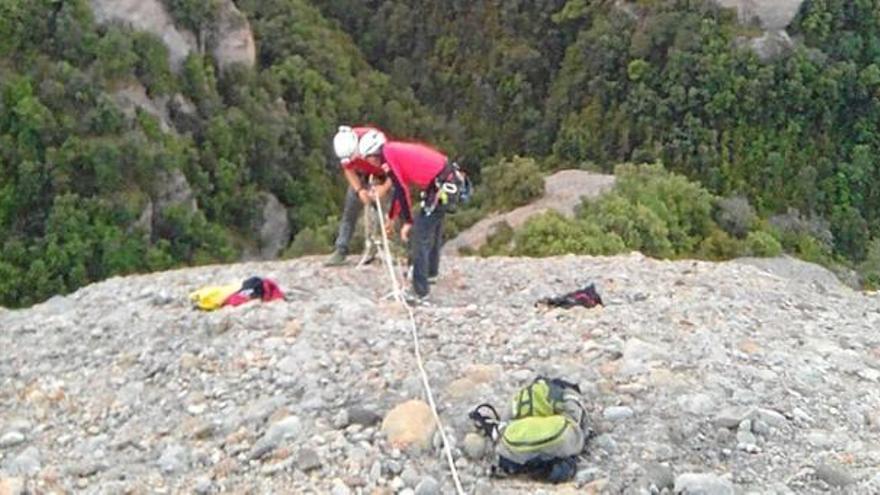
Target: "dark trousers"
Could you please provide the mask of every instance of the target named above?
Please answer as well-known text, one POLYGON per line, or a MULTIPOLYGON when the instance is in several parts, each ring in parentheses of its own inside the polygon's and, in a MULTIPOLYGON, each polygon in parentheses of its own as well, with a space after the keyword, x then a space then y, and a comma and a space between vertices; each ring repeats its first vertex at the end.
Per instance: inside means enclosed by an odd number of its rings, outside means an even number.
POLYGON ((443 220, 445 216, 445 210, 443 205, 438 205, 430 215, 425 215, 422 210, 415 215, 411 243, 411 257, 413 261, 413 274, 412 279, 413 289, 418 296, 423 297, 429 293, 429 286, 428 277, 437 276, 439 271, 440 252, 443 242, 443 220))
POLYGON ((348 254, 349 245, 354 233, 358 219, 363 209, 363 204, 359 198, 357 192, 349 186, 346 193, 344 207, 339 226, 338 234, 335 244, 335 249, 343 254, 348 254))

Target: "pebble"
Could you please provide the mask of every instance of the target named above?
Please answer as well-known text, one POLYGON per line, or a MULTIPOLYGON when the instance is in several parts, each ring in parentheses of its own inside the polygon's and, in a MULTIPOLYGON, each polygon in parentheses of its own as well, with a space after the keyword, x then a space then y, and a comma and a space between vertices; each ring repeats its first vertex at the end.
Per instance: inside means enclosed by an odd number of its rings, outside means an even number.
POLYGON ((27 448, 16 456, 12 458, 4 464, 4 470, 9 474, 15 476, 32 476, 38 473, 42 467, 40 459, 40 452, 36 447, 32 446, 27 448))
POLYGON ((487 443, 487 439, 483 435, 476 433, 468 433, 465 437, 462 444, 462 448, 466 456, 471 459, 476 460, 482 458, 486 451, 487 443))
POLYGON ((624 406, 615 406, 606 408, 603 412, 603 416, 606 420, 614 422, 626 420, 634 415, 633 411, 630 407, 624 406))
POLYGON ((714 474, 696 473, 683 473, 675 478, 674 487, 674 492, 689 495, 735 495, 733 484, 728 480, 720 477, 714 474))
POLYGON ((348 409, 347 413, 349 422, 353 424, 358 424, 365 427, 373 426, 379 423, 382 419, 381 415, 370 409, 361 407, 353 407, 348 409))
POLYGON ((342 480, 337 478, 333 480, 332 490, 331 491, 331 495, 352 495, 352 491, 342 480))
POLYGON ((832 487, 844 487, 856 483, 856 479, 840 467, 833 466, 826 463, 821 463, 815 467, 815 474, 817 478, 822 480, 832 487))
POLYGON ((17 431, 11 431, 4 434, 0 439, 0 449, 8 448, 16 446, 25 442, 26 438, 23 434, 17 431))
POLYGON ((440 495, 440 485, 438 481, 434 478, 430 476, 424 476, 418 483, 415 488, 415 495, 440 495))

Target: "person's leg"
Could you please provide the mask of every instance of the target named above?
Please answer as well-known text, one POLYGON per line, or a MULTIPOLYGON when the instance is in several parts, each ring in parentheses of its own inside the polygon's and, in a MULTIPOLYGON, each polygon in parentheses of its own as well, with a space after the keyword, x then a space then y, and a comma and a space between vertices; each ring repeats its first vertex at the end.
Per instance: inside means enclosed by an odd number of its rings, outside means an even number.
POLYGON ((353 189, 349 187, 346 193, 344 207, 335 244, 335 251, 332 257, 327 263, 329 265, 336 265, 343 264, 347 255, 350 242, 357 224, 357 220, 362 210, 362 204, 357 194, 353 189))
POLYGON ((431 216, 435 216, 434 223, 431 234, 431 240, 432 244, 430 253, 428 269, 428 277, 433 278, 437 277, 439 273, 440 253, 443 242, 443 222, 445 215, 445 211, 442 206, 438 207, 431 216))
POLYGON ((419 297, 423 297, 427 295, 429 291, 428 273, 432 246, 432 236, 434 229, 434 219, 433 215, 427 216, 422 212, 415 214, 415 219, 412 234, 412 258, 413 262, 412 283, 413 290, 419 297))

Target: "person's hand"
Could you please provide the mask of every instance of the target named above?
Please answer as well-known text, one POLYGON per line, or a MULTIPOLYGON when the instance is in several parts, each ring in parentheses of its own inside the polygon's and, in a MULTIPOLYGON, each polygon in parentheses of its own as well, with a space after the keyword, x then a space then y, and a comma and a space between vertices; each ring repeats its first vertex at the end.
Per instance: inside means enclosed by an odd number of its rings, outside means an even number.
POLYGON ((409 238, 409 235, 413 224, 407 223, 402 226, 400 236, 401 234, 401 240, 404 242, 408 242, 409 238))
POLYGON ((358 197, 363 204, 365 205, 369 205, 373 198, 372 197, 371 192, 366 189, 361 188, 358 192, 358 197))
POLYGON ((386 219, 385 228, 385 232, 388 237, 392 237, 394 233, 394 226, 393 222, 386 219))

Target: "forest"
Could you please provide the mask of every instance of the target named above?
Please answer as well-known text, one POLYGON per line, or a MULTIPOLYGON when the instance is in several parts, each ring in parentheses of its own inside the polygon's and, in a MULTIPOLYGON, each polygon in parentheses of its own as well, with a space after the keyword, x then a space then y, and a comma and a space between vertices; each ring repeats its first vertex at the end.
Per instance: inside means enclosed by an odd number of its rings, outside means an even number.
MULTIPOLYGON (((88 0, 0 0, 0 306, 25 306, 111 276, 240 259, 254 247, 266 193, 285 206, 292 233, 284 257, 322 252, 330 247, 345 185, 332 159, 330 139, 339 123, 373 123, 395 136, 429 141, 456 158, 477 178, 479 193, 470 207, 451 218, 450 235, 491 211, 513 208, 541 194, 541 176, 563 168, 580 168, 618 174, 620 187, 610 196, 584 205, 574 220, 551 215, 535 219, 517 233, 501 229, 481 254, 551 255, 566 252, 601 254, 637 249, 656 257, 727 259, 734 256, 788 253, 829 266, 855 285, 880 285, 880 176, 875 157, 880 147, 880 0, 807 0, 788 29, 793 45, 774 57, 761 57, 748 44, 761 30, 708 0, 638 0, 630 3, 577 0, 382 0, 240 0, 235 3, 252 28, 257 51, 255 66, 221 66, 208 49, 195 50, 177 67, 161 38, 119 24, 98 22, 88 0), (141 86, 150 100, 165 102, 169 123, 142 109, 127 115, 113 95, 141 86), (185 178, 197 207, 185 202, 166 204, 164 192, 175 177, 185 178)), ((222 0, 161 0, 178 28, 197 34, 201 48, 216 44, 222 0)))

